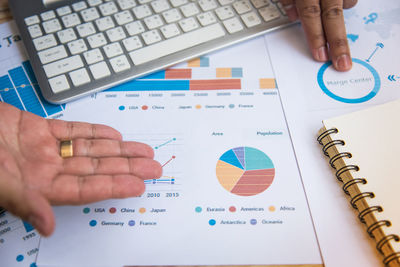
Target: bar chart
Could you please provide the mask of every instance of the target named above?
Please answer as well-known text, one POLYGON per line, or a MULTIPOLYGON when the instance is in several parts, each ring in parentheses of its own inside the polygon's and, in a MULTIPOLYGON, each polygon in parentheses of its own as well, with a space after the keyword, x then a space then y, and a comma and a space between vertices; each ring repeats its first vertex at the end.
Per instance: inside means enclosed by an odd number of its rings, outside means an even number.
POLYGON ((16 67, 9 70, 6 75, 0 77, 0 100, 16 107, 24 111, 28 111, 43 117, 48 117, 65 110, 65 105, 53 105, 44 100, 39 88, 38 83, 32 69, 31 65, 29 61, 24 61, 21 66, 16 67))

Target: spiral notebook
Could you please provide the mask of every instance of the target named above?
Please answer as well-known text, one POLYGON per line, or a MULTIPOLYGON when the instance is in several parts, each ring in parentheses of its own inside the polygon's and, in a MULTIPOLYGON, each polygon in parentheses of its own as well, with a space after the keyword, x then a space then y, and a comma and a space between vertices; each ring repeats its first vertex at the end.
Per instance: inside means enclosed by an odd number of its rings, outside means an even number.
POLYGON ((387 266, 400 266, 400 159, 400 100, 399 100, 323 121, 324 127, 319 131, 318 142, 323 146, 322 150, 329 159, 329 163, 336 171, 336 178, 343 183, 343 192, 348 195, 352 207, 356 209, 361 222, 365 224, 368 235, 376 241, 376 248, 382 255, 383 262, 387 266))

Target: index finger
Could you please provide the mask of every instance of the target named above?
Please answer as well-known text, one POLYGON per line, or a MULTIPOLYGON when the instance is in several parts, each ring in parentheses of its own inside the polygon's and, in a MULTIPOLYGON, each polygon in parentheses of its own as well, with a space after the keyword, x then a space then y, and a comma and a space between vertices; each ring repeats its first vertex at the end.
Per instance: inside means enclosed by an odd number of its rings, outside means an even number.
POLYGON ((347 71, 351 69, 352 63, 350 53, 350 49, 348 43, 345 26, 343 14, 343 0, 322 0, 321 3, 322 13, 322 17, 323 25, 327 41, 329 45, 329 51, 332 61, 334 68, 339 71, 347 71))
POLYGON ((62 140, 72 140, 77 138, 100 139, 107 139, 122 140, 122 136, 118 131, 111 127, 105 125, 97 124, 93 124, 81 122, 70 122, 59 120, 48 120, 49 125, 52 133, 57 139, 62 140))

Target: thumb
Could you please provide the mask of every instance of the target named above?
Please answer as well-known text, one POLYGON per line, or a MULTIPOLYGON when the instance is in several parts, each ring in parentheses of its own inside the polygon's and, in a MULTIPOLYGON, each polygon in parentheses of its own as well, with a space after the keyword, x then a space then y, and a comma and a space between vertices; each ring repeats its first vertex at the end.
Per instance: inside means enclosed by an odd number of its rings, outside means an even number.
POLYGON ((55 223, 54 215, 52 209, 48 200, 37 191, 25 189, 19 180, 12 176, 5 175, 0 178, 0 205, 8 211, 33 225, 41 235, 48 236, 54 231, 55 223))

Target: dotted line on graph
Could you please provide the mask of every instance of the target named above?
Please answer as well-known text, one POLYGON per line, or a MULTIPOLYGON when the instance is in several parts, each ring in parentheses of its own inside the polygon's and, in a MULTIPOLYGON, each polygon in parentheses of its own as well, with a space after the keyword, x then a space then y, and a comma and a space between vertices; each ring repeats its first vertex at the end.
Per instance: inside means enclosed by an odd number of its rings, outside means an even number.
MULTIPOLYGON (((27 88, 25 87, 31 86, 31 84, 27 84, 23 84, 21 85, 16 87, 8 88, 4 88, 0 89, 0 92, 7 92, 11 90, 22 89, 27 88)), ((37 83, 33 83, 32 85, 39 85, 37 83)))

